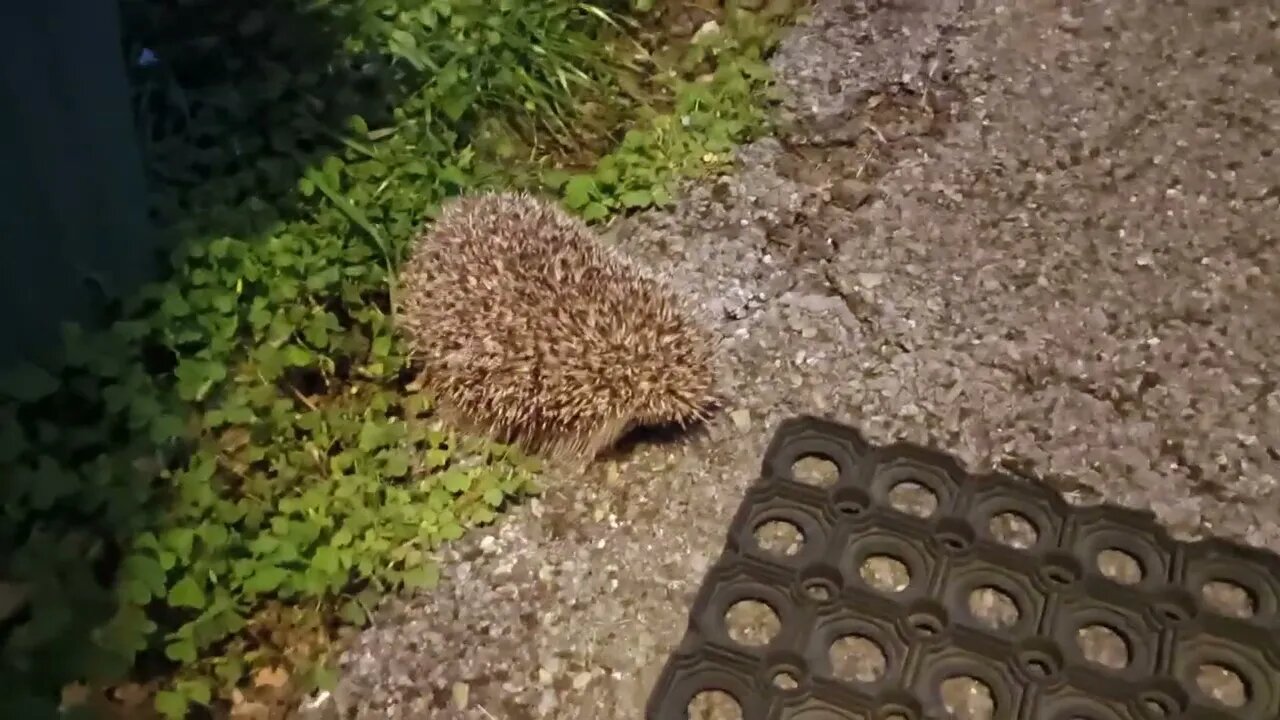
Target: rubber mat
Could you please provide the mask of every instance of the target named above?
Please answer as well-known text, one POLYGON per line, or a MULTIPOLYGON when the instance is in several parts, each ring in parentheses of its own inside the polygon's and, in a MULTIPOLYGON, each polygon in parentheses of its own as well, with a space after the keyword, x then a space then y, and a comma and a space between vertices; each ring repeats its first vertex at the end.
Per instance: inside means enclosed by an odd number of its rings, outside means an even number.
POLYGON ((999 720, 1275 720, 1280 717, 1280 557, 1220 540, 1181 543, 1171 539, 1151 514, 1107 505, 1074 508, 1040 481, 996 474, 970 475, 950 456, 906 443, 874 447, 849 427, 809 416, 784 421, 766 451, 760 479, 751 487, 732 522, 723 554, 709 571, 691 607, 687 632, 658 679, 647 706, 647 720, 940 720, 954 717, 999 720), (801 474, 807 463, 829 463, 832 477, 826 483, 801 474), (740 606, 755 610, 758 626, 734 627, 740 606), (730 695, 729 711, 701 701, 730 695))

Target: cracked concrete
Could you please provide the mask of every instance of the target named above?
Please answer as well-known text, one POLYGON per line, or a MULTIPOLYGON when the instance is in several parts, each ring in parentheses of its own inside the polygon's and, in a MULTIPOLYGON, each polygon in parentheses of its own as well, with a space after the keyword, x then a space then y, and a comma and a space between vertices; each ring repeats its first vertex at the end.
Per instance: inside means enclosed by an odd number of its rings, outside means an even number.
POLYGON ((819 0, 813 19, 794 32, 773 62, 790 94, 786 132, 742 149, 734 176, 691 187, 675 208, 631 218, 610 229, 610 238, 695 297, 726 337, 730 409, 696 437, 640 450, 575 482, 552 483, 547 495, 448 549, 443 586, 428 595, 386 599, 375 624, 351 643, 331 706, 341 717, 578 720, 640 717, 651 685, 685 625, 688 607, 779 419, 805 411, 853 423, 874 441, 911 440, 954 452, 974 470, 1003 464, 1048 476, 1071 500, 1149 508, 1180 537, 1214 534, 1280 551, 1280 398, 1274 365, 1280 346, 1280 158, 1280 10, 1275 3, 1134 0, 1127 3, 988 0, 819 0))

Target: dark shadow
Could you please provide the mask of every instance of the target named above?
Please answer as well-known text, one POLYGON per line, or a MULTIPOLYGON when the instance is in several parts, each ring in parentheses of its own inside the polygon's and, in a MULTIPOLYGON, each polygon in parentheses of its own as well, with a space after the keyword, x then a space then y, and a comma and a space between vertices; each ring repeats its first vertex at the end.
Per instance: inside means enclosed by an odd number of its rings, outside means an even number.
POLYGON ((222 236, 254 238, 278 220, 296 217, 304 203, 296 188, 304 169, 341 146, 352 114, 362 116, 371 128, 387 124, 400 95, 376 32, 364 3, 315 3, 304 0, 119 0, 84 8, 56 3, 7 3, 0 17, 13 36, 2 49, 0 136, 7 160, 0 179, 4 205, 0 218, 0 298, 11 312, 11 334, 0 346, 0 367, 25 358, 44 364, 56 355, 62 322, 77 321, 96 327, 116 317, 119 299, 133 297, 143 284, 163 278, 176 245, 222 236))
POLYGON ((155 199, 151 218, 163 227, 178 222, 206 237, 253 235, 276 218, 270 213, 227 213, 218 211, 251 203, 270 207, 286 219, 295 215, 301 200, 296 187, 305 168, 338 149, 350 134, 348 119, 357 114, 372 128, 390 124, 399 93, 378 39, 360 36, 360 16, 371 14, 358 3, 315 3, 304 0, 122 0, 124 43, 142 149, 155 199))
MULTIPOLYGON (((106 3, 6 3, 0 17, 8 33, 0 71, 0 132, 10 171, 0 174, 0 285, 11 320, 9 337, 0 341, 0 370, 21 359, 57 369, 62 323, 75 320, 93 329, 120 318, 125 300, 167 273, 173 250, 224 236, 250 240, 262 237, 276 222, 303 216, 319 198, 303 198, 296 188, 304 170, 343 145, 351 115, 363 116, 370 128, 388 124, 401 95, 377 41, 363 47, 353 16, 372 12, 358 2, 315 3, 308 0, 120 0, 106 3)), ((108 503, 102 488, 81 487, 45 500, 17 486, 19 474, 35 489, 41 473, 98 480, 106 470, 93 464, 127 443, 149 447, 103 394, 110 381, 74 363, 52 379, 60 386, 20 401, 0 395, 0 474, 5 484, 6 519, 0 532, 0 601, 0 646, 7 658, 20 641, 21 669, 0 658, 0 717, 49 718, 63 684, 96 669, 102 659, 83 652, 89 632, 114 614, 111 588, 124 549, 160 508, 147 506, 146 470, 137 471, 137 502, 108 503), (56 610, 65 620, 40 641, 30 639, 56 610), (63 584, 39 589, 29 579, 55 577, 63 584), (33 557, 57 563, 56 569, 31 567, 33 557)), ((110 347, 111 363, 163 375, 173 368, 171 352, 145 339, 110 347)), ((181 462, 182 448, 156 446, 156 459, 181 462)))
POLYGON ((611 447, 601 453, 596 462, 619 461, 630 457, 639 450, 645 447, 665 447, 686 444, 707 436, 707 424, 703 421, 682 426, 677 423, 638 426, 625 434, 611 447))

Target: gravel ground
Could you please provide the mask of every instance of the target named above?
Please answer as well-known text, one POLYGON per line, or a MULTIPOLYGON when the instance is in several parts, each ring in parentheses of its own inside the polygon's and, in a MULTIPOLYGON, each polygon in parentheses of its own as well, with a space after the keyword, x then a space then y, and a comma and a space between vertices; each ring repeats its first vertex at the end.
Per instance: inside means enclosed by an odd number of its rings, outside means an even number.
MULTIPOLYGON (((1217 534, 1280 551, 1280 398, 1273 367, 1280 348, 1280 157, 1280 7, 1274 2, 1132 0, 1124 3, 1047 0, 819 0, 813 19, 793 33, 774 62, 792 96, 785 133, 742 149, 736 175, 692 188, 673 210, 631 218, 611 229, 611 237, 698 298, 726 337, 730 407, 695 438, 639 447, 550 492, 448 549, 446 577, 435 593, 389 599, 344 657, 343 681, 326 702, 340 717, 543 720, 641 718, 650 687, 685 626, 688 604, 723 542, 725 530, 777 421, 804 411, 854 423, 874 441, 908 439, 953 451, 975 470, 1009 462, 1048 475, 1072 500, 1149 507, 1181 537, 1217 534)), ((982 693, 962 688, 947 695, 962 717, 984 717, 982 693)), ((841 673, 868 678, 877 672, 875 653, 853 649, 841 673)), ((1009 622, 1007 602, 994 595, 974 599, 996 623, 1009 622)), ((1105 637, 1092 640, 1100 662, 1125 661, 1105 637)), ((744 634, 768 632, 767 608, 752 617, 744 634)), ((735 717, 703 707, 693 717, 735 717)), ((870 572, 891 583, 893 567, 870 572)))

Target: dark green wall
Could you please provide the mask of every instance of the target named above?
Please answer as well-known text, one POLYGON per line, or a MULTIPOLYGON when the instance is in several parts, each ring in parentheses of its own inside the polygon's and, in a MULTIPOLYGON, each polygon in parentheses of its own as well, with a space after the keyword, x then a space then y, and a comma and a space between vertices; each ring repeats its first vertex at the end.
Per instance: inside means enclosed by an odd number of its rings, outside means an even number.
POLYGON ((32 2, 0 0, 0 25, 6 37, 0 44, 0 299, 6 311, 5 331, 0 336, 0 367, 22 357, 37 359, 57 346, 62 321, 93 320, 104 307, 102 292, 121 294, 133 291, 153 276, 154 243, 148 227, 145 178, 133 123, 121 44, 118 6, 115 0, 47 0, 32 2))

